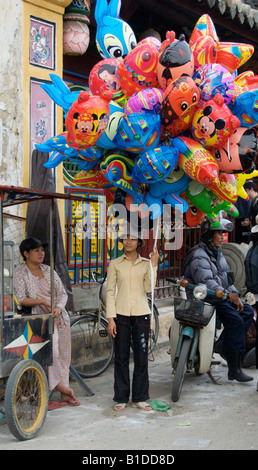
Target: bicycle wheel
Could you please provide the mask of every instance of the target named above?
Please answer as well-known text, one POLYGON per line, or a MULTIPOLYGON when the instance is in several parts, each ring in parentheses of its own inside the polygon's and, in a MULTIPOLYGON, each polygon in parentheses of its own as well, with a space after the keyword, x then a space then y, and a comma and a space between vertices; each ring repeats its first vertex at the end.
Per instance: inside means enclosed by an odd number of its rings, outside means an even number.
POLYGON ((172 392, 171 397, 173 402, 177 402, 180 396, 182 388, 186 367, 188 357, 191 345, 191 338, 187 337, 184 337, 179 357, 175 375, 172 386, 172 392))
POLYGON ((10 430, 14 436, 20 440, 26 440, 34 438, 38 433, 42 427, 45 420, 48 408, 48 385, 45 373, 40 364, 33 360, 22 360, 14 367, 8 379, 5 394, 5 410, 7 423, 10 430))
POLYGON ((72 322, 71 327, 71 339, 72 345, 71 364, 81 377, 86 378, 95 377, 103 373, 108 367, 112 361, 114 349, 113 348, 113 338, 108 333, 107 327, 108 323, 103 317, 98 324, 98 315, 94 314, 88 314, 72 322))
MULTIPOLYGON (((150 329, 149 342, 148 354, 152 353, 157 343, 159 332, 159 313, 157 308, 155 304, 153 306, 153 315, 150 329)), ((150 309, 151 309, 152 305, 151 304, 151 299, 148 299, 148 301, 150 309)))

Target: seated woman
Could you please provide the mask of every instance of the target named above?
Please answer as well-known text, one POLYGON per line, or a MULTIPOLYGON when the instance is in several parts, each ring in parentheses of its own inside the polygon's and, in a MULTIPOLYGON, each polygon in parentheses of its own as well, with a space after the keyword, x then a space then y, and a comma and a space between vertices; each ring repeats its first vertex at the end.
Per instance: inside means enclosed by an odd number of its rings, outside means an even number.
MULTIPOLYGON (((18 302, 25 307, 31 307, 32 315, 45 314, 51 312, 51 270, 49 266, 42 264, 44 260, 46 244, 42 243, 39 239, 31 237, 23 240, 20 246, 20 251, 25 263, 21 264, 15 269, 14 276, 15 294, 18 302)), ((69 386, 69 371, 71 351, 70 319, 68 313, 65 308, 67 301, 67 295, 61 280, 54 270, 54 305, 53 318, 54 322, 53 343, 53 365, 48 367, 48 378, 50 391, 55 389, 60 391, 62 403, 77 407, 80 403, 76 399, 73 391, 69 386)))

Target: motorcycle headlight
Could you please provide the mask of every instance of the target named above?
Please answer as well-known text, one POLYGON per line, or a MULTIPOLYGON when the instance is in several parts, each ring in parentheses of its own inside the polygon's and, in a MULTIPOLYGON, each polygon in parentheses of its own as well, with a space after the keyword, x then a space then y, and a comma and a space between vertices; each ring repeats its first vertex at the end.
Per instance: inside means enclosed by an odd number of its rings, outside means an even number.
POLYGON ((199 285, 195 287, 193 291, 193 294, 196 299, 200 300, 204 299, 207 295, 207 290, 206 286, 202 285, 199 285))

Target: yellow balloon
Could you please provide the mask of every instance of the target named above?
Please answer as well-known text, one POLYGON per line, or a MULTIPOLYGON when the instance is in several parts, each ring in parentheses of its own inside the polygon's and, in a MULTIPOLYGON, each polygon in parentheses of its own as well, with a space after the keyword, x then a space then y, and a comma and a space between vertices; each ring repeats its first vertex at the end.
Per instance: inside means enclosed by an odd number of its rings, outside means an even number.
POLYGON ((252 173, 244 174, 243 173, 235 174, 236 183, 237 187, 237 195, 244 199, 247 199, 248 201, 248 196, 243 186, 247 180, 258 176, 258 170, 254 170, 252 173))

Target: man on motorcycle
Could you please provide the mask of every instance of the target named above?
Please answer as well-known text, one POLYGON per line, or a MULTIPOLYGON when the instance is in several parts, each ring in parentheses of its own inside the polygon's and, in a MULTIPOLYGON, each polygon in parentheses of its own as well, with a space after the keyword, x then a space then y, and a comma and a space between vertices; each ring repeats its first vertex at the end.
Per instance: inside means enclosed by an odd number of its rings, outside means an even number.
POLYGON ((228 277, 228 266, 221 249, 223 241, 223 233, 231 232, 233 228, 233 223, 226 219, 221 219, 219 227, 215 228, 210 223, 201 236, 201 242, 187 253, 182 266, 184 277, 190 284, 205 284, 208 289, 215 291, 219 289, 228 294, 227 300, 223 302, 216 300, 205 300, 216 306, 216 314, 223 324, 224 328, 218 342, 214 344, 218 347, 214 350, 226 358, 228 365, 228 379, 243 382, 253 380, 253 378, 244 373, 241 369, 241 357, 245 350, 245 336, 252 322, 253 316, 253 310, 251 306, 241 301, 239 293, 234 285, 230 284, 228 277))

